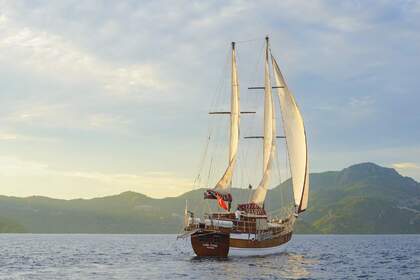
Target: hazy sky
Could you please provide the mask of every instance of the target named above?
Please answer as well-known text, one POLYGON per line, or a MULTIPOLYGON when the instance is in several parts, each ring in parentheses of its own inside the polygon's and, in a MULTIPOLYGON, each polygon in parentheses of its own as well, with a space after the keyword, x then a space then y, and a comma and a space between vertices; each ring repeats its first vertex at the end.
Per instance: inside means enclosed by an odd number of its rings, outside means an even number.
MULTIPOLYGON (((157 197, 176 195, 190 189, 197 167, 207 131, 206 121, 212 95, 220 78, 230 41, 261 38, 270 33, 273 49, 305 118, 309 142, 311 171, 337 170, 354 163, 369 161, 395 168, 402 174, 420 180, 420 81, 420 1, 320 1, 90 1, 0 1, 0 194, 22 196, 37 194, 62 198, 103 196, 131 190, 157 197)), ((247 57, 239 56, 239 63, 247 57)))

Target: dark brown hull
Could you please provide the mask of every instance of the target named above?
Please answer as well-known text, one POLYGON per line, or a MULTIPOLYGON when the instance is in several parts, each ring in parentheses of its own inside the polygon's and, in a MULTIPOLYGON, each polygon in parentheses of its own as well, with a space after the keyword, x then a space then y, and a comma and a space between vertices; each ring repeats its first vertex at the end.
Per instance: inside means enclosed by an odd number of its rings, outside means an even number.
POLYGON ((286 243, 290 240, 292 236, 292 232, 286 234, 277 236, 276 237, 260 241, 256 240, 240 239, 230 238, 230 247, 237 248, 267 248, 276 247, 286 243))
POLYGON ((230 238, 229 234, 218 232, 200 231, 191 235, 191 241, 192 247, 196 255, 202 257, 227 257, 229 250, 229 244, 230 238))
POLYGON ((205 231, 200 231, 191 235, 191 241, 193 249, 196 255, 202 257, 227 257, 229 253, 230 248, 236 252, 238 250, 242 252, 249 252, 250 254, 261 255, 274 253, 277 251, 270 249, 275 249, 289 241, 292 236, 292 232, 285 234, 276 236, 272 238, 264 240, 255 240, 231 238, 229 233, 205 231))

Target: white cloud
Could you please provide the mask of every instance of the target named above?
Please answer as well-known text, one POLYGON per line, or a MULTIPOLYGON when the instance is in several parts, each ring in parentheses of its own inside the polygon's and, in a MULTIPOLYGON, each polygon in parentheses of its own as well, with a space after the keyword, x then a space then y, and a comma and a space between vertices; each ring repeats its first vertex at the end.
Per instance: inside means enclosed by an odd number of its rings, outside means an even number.
POLYGON ((331 105, 327 103, 323 105, 317 105, 311 108, 320 111, 324 114, 334 114, 336 118, 324 120, 324 122, 337 123, 338 118, 341 125, 354 125, 365 122, 375 116, 375 114, 377 111, 376 104, 376 100, 372 96, 366 95, 365 96, 355 97, 351 97, 346 100, 346 102, 338 105, 337 104, 331 105))
MULTIPOLYGON (((75 180, 86 189, 91 189, 84 179, 101 189, 117 181, 129 184, 143 180, 152 184, 173 176, 153 176, 144 171, 149 165, 157 169, 161 166, 188 174, 195 168, 192 160, 180 161, 178 149, 191 158, 198 153, 196 136, 205 131, 197 110, 206 111, 208 97, 218 80, 230 40, 245 40, 271 34, 273 48, 304 112, 308 125, 313 166, 319 170, 334 169, 359 161, 377 161, 383 164, 414 162, 418 156, 408 149, 419 132, 406 123, 419 118, 415 107, 418 103, 417 90, 418 47, 420 43, 418 12, 420 5, 415 1, 380 1, 368 4, 358 0, 341 2, 288 0, 255 2, 246 1, 218 2, 179 1, 176 5, 166 5, 159 1, 121 1, 117 3, 89 1, 0 1, 0 74, 5 75, 0 86, 0 126, 4 129, 0 135, 1 144, 13 143, 15 147, 9 153, 30 158, 29 153, 51 155, 51 147, 38 145, 26 153, 27 146, 18 146, 20 140, 35 139, 34 131, 67 139, 53 147, 63 161, 71 157, 74 162, 93 159, 88 163, 93 172, 69 171, 54 173, 52 168, 46 167, 49 175, 36 186, 54 187, 47 177, 60 177, 56 186, 75 180), (134 131, 142 137, 129 144, 130 139, 94 134, 97 130, 134 131), (120 158, 111 173, 99 172, 104 150, 120 158), (131 152, 139 156, 134 164, 121 158, 131 152), (138 172, 123 172, 122 161, 128 169, 141 165, 138 172), (326 153, 319 151, 326 142, 334 148, 326 153), (311 105, 318 108, 310 118, 306 115, 311 105), (79 137, 78 129, 90 130, 79 137), (389 145, 408 147, 390 150, 389 145), (407 127, 406 131, 395 133, 400 127, 407 127), (373 142, 377 150, 369 150, 373 142), (73 141, 81 146, 72 146, 73 141)), ((257 48, 248 47, 258 43, 252 42, 238 46, 239 65, 255 74, 253 65, 242 64, 250 57, 257 56, 257 48)), ((405 169, 406 174, 420 178, 419 169, 405 169)), ((245 71, 241 71, 241 81, 246 87, 245 71)), ((31 187, 21 187, 28 192, 31 187)), ((79 193, 86 193, 80 186, 79 193)))
POLYGON ((10 133, 0 132, 0 140, 16 140, 18 137, 18 135, 14 133, 10 133))
POLYGON ((93 114, 89 116, 89 120, 88 125, 95 128, 105 128, 109 129, 116 128, 120 128, 126 126, 130 124, 130 120, 124 119, 124 118, 120 116, 116 116, 108 114, 93 114))
POLYGON ((11 132, 4 131, 0 131, 0 141, 26 141, 24 142, 31 141, 43 141, 43 142, 47 141, 49 142, 56 141, 56 139, 55 138, 47 137, 39 137, 35 136, 27 135, 11 132))
POLYGON ((420 170, 420 165, 415 164, 417 163, 409 162, 402 162, 398 163, 395 163, 391 165, 396 169, 403 169, 401 170, 410 169, 420 170))
MULTIPOLYGON (((3 184, 4 189, 20 188, 22 184, 26 184, 28 178, 43 179, 48 182, 50 178, 60 178, 56 181, 63 185, 50 186, 42 192, 31 192, 32 186, 28 186, 27 190, 18 195, 43 195, 55 197, 60 197, 61 192, 68 194, 65 198, 70 196, 74 198, 83 197, 89 197, 109 195, 129 190, 133 190, 155 197, 165 197, 171 195, 178 195, 186 191, 191 189, 191 181, 185 178, 180 177, 170 172, 145 172, 141 174, 92 172, 68 170, 57 170, 45 163, 28 160, 24 160, 14 157, 0 156, 0 182, 10 182, 7 178, 13 178, 14 185, 3 184), (83 194, 78 192, 73 192, 73 188, 79 187, 84 186, 83 194), (68 181, 80 184, 80 186, 68 185, 68 181)), ((10 194, 14 195, 13 190, 10 194)))
MULTIPOLYGON (((7 114, 0 115, 0 121, 7 124, 18 125, 24 124, 30 126, 53 128, 64 128, 90 130, 98 130, 118 132, 129 131, 128 127, 131 123, 130 120, 122 116, 110 113, 98 113, 87 111, 85 112, 68 104, 38 103, 32 103, 19 106, 13 111, 7 114)), ((23 137, 20 135, 20 139, 38 138, 28 135, 23 137)), ((17 139, 17 134, 10 134, 9 136, 15 135, 17 139)))
POLYGON ((96 57, 91 53, 60 36, 17 24, 3 15, 0 22, 0 62, 13 65, 17 65, 35 73, 42 74, 50 79, 64 80, 68 82, 81 80, 93 82, 99 84, 108 93, 114 95, 131 95, 138 96, 151 92, 158 92, 162 91, 168 87, 168 80, 161 79, 157 66, 152 64, 114 64, 96 57))
POLYGON ((45 176, 49 174, 48 169, 49 168, 47 164, 34 161, 25 161, 14 157, 10 157, 0 156, 0 176, 4 177, 8 177, 10 176, 14 177, 25 176, 45 176))

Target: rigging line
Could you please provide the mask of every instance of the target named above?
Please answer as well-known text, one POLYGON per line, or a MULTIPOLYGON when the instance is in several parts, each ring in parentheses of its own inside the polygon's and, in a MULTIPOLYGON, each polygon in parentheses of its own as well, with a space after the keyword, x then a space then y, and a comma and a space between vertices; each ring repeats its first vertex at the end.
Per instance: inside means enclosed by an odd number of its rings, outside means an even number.
MULTIPOLYGON (((224 120, 222 124, 217 126, 216 136, 214 153, 216 157, 215 161, 216 159, 217 163, 213 165, 217 166, 219 151, 221 150, 222 142, 222 141, 218 140, 224 136, 226 131, 228 131, 227 122, 224 120)), ((213 175, 217 175, 215 173, 220 171, 218 169, 214 168, 211 173, 211 176, 208 178, 213 178, 213 175)))
MULTIPOLYGON (((237 155, 238 159, 237 160, 236 167, 237 173, 236 171, 234 175, 236 179, 239 184, 239 189, 241 189, 243 185, 243 178, 245 173, 243 172, 243 168, 242 159, 244 151, 242 144, 243 144, 241 140, 241 124, 239 128, 239 145, 240 149, 238 150, 239 152, 237 155)), ((238 69, 240 69, 241 63, 241 51, 237 49, 236 52, 236 64, 238 69)), ((241 202, 242 198, 242 192, 239 192, 238 198, 241 202)), ((240 100, 244 100, 243 97, 243 93, 244 92, 240 91, 240 100)), ((242 123, 241 116, 240 115, 240 125, 241 123, 242 123)), ((239 85, 239 87, 241 86, 241 82, 238 81, 239 85)), ((238 76, 242 74, 240 73, 239 72, 238 76)))
MULTIPOLYGON (((240 125, 239 129, 239 147, 240 147, 238 155, 238 159, 236 164, 236 168, 237 172, 236 171, 234 175, 236 179, 239 183, 239 189, 243 189, 242 188, 244 184, 244 177, 246 173, 244 171, 243 157, 245 149, 244 150, 243 142, 241 138, 241 125, 240 125)), ((241 53, 240 48, 236 50, 236 64, 238 69, 240 69, 241 65, 241 53)), ((243 193, 239 191, 238 200, 238 201, 242 201, 243 197, 243 193)), ((242 91, 240 91, 240 100, 244 100, 244 96, 242 91)), ((240 117, 240 124, 241 124, 241 122, 243 126, 241 115, 240 117)), ((239 85, 239 87, 241 86, 241 82, 238 81, 239 85)), ((241 76, 241 73, 239 73, 238 76, 241 76)), ((242 103, 241 107, 244 104, 242 103)))
POLYGON ((207 155, 210 142, 211 136, 212 135, 209 135, 206 140, 206 142, 204 150, 202 154, 202 156, 199 165, 198 174, 195 179, 193 183, 194 185, 198 182, 199 184, 201 180, 201 174, 203 169, 205 165, 205 160, 207 155))
MULTIPOLYGON (((226 151, 226 137, 230 133, 227 132, 229 131, 228 126, 231 123, 226 120, 223 120, 223 122, 219 127, 218 136, 219 134, 219 140, 216 145, 215 154, 217 162, 220 162, 221 158, 220 156, 223 154, 223 158, 228 154, 226 151)), ((222 174, 223 176, 224 170, 219 169, 225 165, 223 165, 215 163, 214 166, 216 166, 220 167, 218 169, 214 168, 213 170, 213 174, 211 174, 217 177, 217 181, 222 174)))
POLYGON ((213 212, 210 204, 208 200, 205 200, 205 203, 207 207, 206 206, 206 210, 210 213, 213 212))
POLYGON ((259 41, 263 38, 259 37, 256 37, 256 38, 245 40, 234 41, 236 42, 234 43, 241 43, 239 44, 246 43, 252 42, 259 41))
POLYGON ((286 171, 286 178, 288 178, 290 179, 290 183, 291 187, 289 189, 289 196, 290 194, 289 200, 292 201, 292 205, 294 205, 294 196, 293 183, 293 179, 291 176, 289 161, 289 157, 287 145, 285 142, 286 151, 285 162, 286 168, 285 173, 286 171))
POLYGON ((197 182, 197 181, 199 182, 200 177, 202 170, 204 166, 205 160, 207 154, 210 141, 211 137, 209 136, 208 135, 207 139, 203 154, 202 155, 199 166, 198 174, 193 183, 194 186, 197 182))
MULTIPOLYGON (((229 52, 227 52, 225 62, 225 64, 222 71, 221 72, 222 76, 220 77, 218 85, 216 89, 216 94, 212 94, 213 98, 210 105, 209 111, 214 111, 216 107, 216 105, 220 103, 220 97, 226 85, 226 78, 227 68, 229 61, 228 56, 229 58, 229 52)), ((209 128, 209 136, 212 136, 214 130, 215 125, 213 121, 212 123, 213 118, 210 116, 208 116, 209 128)))
MULTIPOLYGON (((224 125, 220 126, 218 120, 213 118, 210 122, 211 122, 211 133, 214 137, 213 138, 213 145, 211 145, 211 150, 212 160, 213 162, 213 154, 217 154, 218 149, 219 151, 220 142, 218 141, 219 137, 221 134, 221 127, 224 125)), ((228 70, 224 71, 224 78, 219 91, 217 101, 216 99, 215 104, 220 104, 222 93, 225 93, 222 95, 226 95, 227 87, 227 77, 226 73, 227 71, 228 70)), ((214 169, 212 163, 210 167, 209 166, 209 171, 207 181, 207 186, 210 186, 210 178, 213 178, 213 175, 216 170, 214 169)), ((227 66, 229 61, 227 59, 225 69, 227 69, 227 66)))
POLYGON ((279 159, 280 149, 280 145, 277 145, 277 147, 279 147, 277 151, 276 162, 277 167, 277 171, 279 179, 279 183, 281 184, 282 183, 281 168, 280 162, 279 159))
MULTIPOLYGON (((220 78, 218 80, 217 87, 216 85, 215 92, 217 94, 211 94, 212 97, 210 102, 210 106, 209 110, 211 111, 215 107, 221 93, 223 87, 225 83, 226 79, 227 66, 229 61, 228 57, 230 52, 226 51, 226 57, 224 66, 222 69, 220 78)), ((210 117, 208 115, 208 135, 206 138, 206 142, 204 150, 202 159, 199 166, 197 178, 194 181, 194 183, 199 182, 201 182, 201 175, 206 162, 206 159, 209 149, 210 140, 212 139, 214 127, 210 117)))
MULTIPOLYGON (((257 54, 257 58, 255 64, 253 72, 250 76, 253 77, 252 83, 255 83, 257 79, 257 75, 262 59, 265 43, 264 43, 262 44, 261 45, 260 50, 257 54)), ((251 107, 255 108, 255 112, 256 110, 257 98, 258 98, 257 94, 253 94, 253 95, 250 99, 248 94, 248 103, 252 104, 253 106, 251 107)), ((250 165, 248 163, 250 156, 249 157, 250 151, 252 149, 247 149, 244 154, 245 161, 245 168, 248 169, 250 165)), ((250 126, 249 126, 251 133, 256 131, 256 128, 257 118, 253 118, 250 122, 250 126)), ((247 172, 247 176, 246 180, 250 183, 251 183, 251 179, 250 174, 255 173, 253 172, 247 172)), ((248 199, 248 203, 249 202, 253 191, 249 191, 248 199)), ((251 169, 253 164, 254 165, 256 161, 252 160, 251 169)), ((253 146, 253 143, 246 143, 251 145, 248 146, 253 146)), ((250 104, 249 107, 251 108, 250 104)))
POLYGON ((217 94, 212 94, 212 98, 213 97, 210 104, 210 111, 215 108, 215 106, 218 100, 222 89, 225 82, 226 78, 227 69, 229 64, 229 55, 230 51, 228 50, 227 49, 225 57, 225 61, 224 65, 220 74, 221 74, 220 78, 217 80, 219 81, 216 87, 216 91, 214 92, 217 94))
MULTIPOLYGON (((244 161, 245 163, 244 156, 244 149, 242 149, 240 155, 241 162, 240 167, 241 176, 240 177, 240 188, 242 189, 246 187, 245 185, 246 185, 245 181, 246 171, 244 161)), ((244 192, 240 192, 240 201, 243 201, 244 197, 244 192)), ((241 142, 243 142, 242 140, 241 142)))
MULTIPOLYGON (((240 178, 240 189, 244 189, 247 190, 248 188, 249 178, 249 172, 247 172, 247 158, 248 151, 245 147, 249 141, 243 141, 243 137, 242 139, 241 135, 239 141, 241 149, 239 149, 239 157, 240 159, 238 163, 238 170, 240 173, 239 180, 240 178)), ((246 105, 244 107, 248 108, 252 108, 249 103, 249 99, 246 91, 241 93, 241 100, 245 100, 248 102, 243 102, 241 103, 246 105)), ((238 201, 244 202, 247 196, 247 191, 243 192, 239 192, 239 197, 238 201)), ((241 63, 241 57, 240 52, 237 52, 237 62, 238 68, 240 67, 241 63)), ((243 127, 243 123, 242 121, 242 126, 240 127, 243 127)), ((246 76, 246 72, 245 75, 243 76, 246 76)))
MULTIPOLYGON (((281 178, 281 174, 280 176, 281 170, 280 166, 279 157, 280 149, 277 149, 276 157, 275 162, 277 174, 279 178, 280 198, 280 205, 283 206, 284 206, 284 200, 283 191, 281 185, 282 183, 281 178)), ((277 147, 279 147, 278 145, 277 147)))
MULTIPOLYGON (((240 162, 238 170, 240 171, 240 184, 239 188, 242 189, 244 189, 246 184, 244 178, 245 180, 246 172, 243 162, 244 162, 244 149, 241 149, 239 156, 240 162)), ((244 192, 240 191, 242 192, 239 192, 239 201, 243 201, 244 199, 244 192)), ((244 141, 239 140, 242 142, 244 141)), ((242 145, 241 145, 242 147, 244 146, 242 145)))
POLYGON ((206 186, 209 186, 209 180, 212 168, 213 158, 212 156, 210 161, 208 175, 207 179, 206 186))
POLYGON ((275 209, 273 210, 267 211, 267 214, 272 215, 274 215, 276 213, 280 213, 282 210, 282 208, 277 208, 279 209, 275 209))

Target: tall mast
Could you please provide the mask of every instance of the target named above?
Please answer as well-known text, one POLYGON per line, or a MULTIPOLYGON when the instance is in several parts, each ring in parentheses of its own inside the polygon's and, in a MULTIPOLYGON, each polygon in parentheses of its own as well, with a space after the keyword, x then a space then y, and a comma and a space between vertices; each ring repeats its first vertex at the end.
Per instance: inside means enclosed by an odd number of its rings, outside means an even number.
POLYGON ((236 57, 235 42, 232 42, 232 56, 231 83, 231 97, 230 120, 230 134, 229 153, 229 157, 228 166, 225 172, 221 178, 216 185, 215 190, 221 193, 228 193, 231 185, 233 174, 234 168, 236 163, 238 146, 239 142, 239 113, 240 115, 239 106, 239 86, 237 70, 236 57))
POLYGON ((275 116, 272 97, 271 86, 270 74, 269 67, 269 39, 267 35, 266 39, 265 60, 264 97, 264 132, 263 155, 263 176, 257 188, 252 197, 251 202, 255 203, 261 206, 263 205, 265 199, 270 178, 271 168, 275 151, 275 141, 276 137, 275 120, 275 116))

